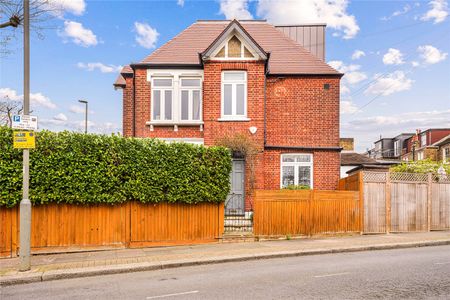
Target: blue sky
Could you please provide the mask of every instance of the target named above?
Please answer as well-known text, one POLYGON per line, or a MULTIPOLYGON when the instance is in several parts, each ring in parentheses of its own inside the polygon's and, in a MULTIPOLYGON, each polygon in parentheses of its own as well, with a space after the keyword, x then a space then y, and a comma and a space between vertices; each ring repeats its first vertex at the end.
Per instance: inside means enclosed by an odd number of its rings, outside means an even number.
MULTIPOLYGON (((51 0, 64 10, 49 24, 52 28, 43 31, 45 37, 42 41, 35 34, 32 39, 31 58, 31 86, 33 111, 39 116, 40 128, 82 130, 84 116, 82 107, 77 104, 77 99, 88 99, 90 107, 90 131, 107 133, 121 131, 122 114, 121 91, 115 91, 112 86, 121 65, 139 61, 198 19, 252 18, 257 19, 263 18, 274 24, 295 24, 318 22, 327 22, 327 38, 326 61, 347 75, 342 79, 341 111, 341 137, 355 137, 357 150, 364 151, 381 135, 385 137, 432 127, 450 127, 450 20, 447 0, 422 1, 383 1, 273 0, 161 1, 117 1, 51 0)), ((20 36, 8 45, 13 54, 1 57, 0 74, 0 96, 20 100, 22 93, 22 52, 20 36)))

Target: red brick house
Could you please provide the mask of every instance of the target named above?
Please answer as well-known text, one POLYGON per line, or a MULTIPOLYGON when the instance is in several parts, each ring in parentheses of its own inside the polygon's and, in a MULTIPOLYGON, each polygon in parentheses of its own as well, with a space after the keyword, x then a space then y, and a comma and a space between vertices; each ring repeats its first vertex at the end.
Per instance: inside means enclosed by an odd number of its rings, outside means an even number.
MULTIPOLYGON (((324 47, 313 41, 324 40, 323 25, 296 28, 309 35, 308 46, 301 46, 299 42, 286 35, 286 28, 277 28, 264 21, 197 21, 142 61, 125 67, 114 85, 123 90, 123 135, 127 136, 160 138, 169 141, 182 141, 214 146, 221 137, 244 134, 255 142, 259 149, 254 169, 254 189, 277 189, 290 184, 305 184, 314 189, 335 189, 339 178, 340 163, 339 126, 340 79, 342 75, 323 61, 324 47)), ((232 189, 227 206, 228 212, 241 213, 252 209, 251 189, 248 176, 249 170, 242 158, 236 157, 233 162, 232 189)))

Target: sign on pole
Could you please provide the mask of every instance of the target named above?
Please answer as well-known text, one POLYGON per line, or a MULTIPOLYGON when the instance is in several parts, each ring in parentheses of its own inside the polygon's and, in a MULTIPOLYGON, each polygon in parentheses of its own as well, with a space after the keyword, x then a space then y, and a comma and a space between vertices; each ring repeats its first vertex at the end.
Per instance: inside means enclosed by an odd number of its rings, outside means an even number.
POLYGON ((14 131, 13 134, 13 147, 17 149, 34 149, 35 147, 35 133, 31 131, 14 131))
POLYGON ((36 131, 38 127, 37 122, 37 118, 36 116, 24 115, 13 115, 12 121, 12 125, 11 123, 13 129, 26 130, 32 130, 36 131))

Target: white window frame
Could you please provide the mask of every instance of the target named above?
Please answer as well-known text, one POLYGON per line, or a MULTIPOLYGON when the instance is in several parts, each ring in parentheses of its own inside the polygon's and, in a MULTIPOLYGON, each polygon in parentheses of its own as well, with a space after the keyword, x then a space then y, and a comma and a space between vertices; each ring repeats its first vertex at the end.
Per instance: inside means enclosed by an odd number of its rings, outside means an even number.
POLYGON ((178 112, 179 111, 178 115, 180 124, 181 123, 186 122, 191 123, 196 122, 200 122, 204 119, 202 117, 203 113, 202 88, 202 81, 200 77, 180 77, 178 98, 179 100, 178 112), (193 94, 194 90, 199 92, 200 110, 200 115, 199 113, 200 118, 197 120, 193 119, 193 94), (188 119, 183 121, 182 116, 182 91, 188 91, 188 119), (201 82, 199 86, 185 87, 182 86, 182 80, 185 79, 197 79, 201 82))
MULTIPOLYGON (((183 126, 200 126, 200 130, 203 130, 203 88, 204 74, 203 70, 181 69, 147 69, 147 81, 151 84, 150 105, 150 114, 146 123, 146 125, 150 126, 150 130, 153 130, 153 126, 167 126, 174 125, 174 131, 178 130, 178 125, 183 126), (200 105, 200 120, 181 120, 181 79, 200 79, 200 88, 199 86, 201 104, 200 105), (153 90, 160 88, 154 86, 154 79, 168 79, 173 78, 172 85, 172 120, 154 120, 153 115, 154 109, 153 90)), ((162 89, 166 89, 166 87, 162 87, 162 89)))
POLYGON ((417 154, 417 160, 423 160, 424 158, 424 152, 423 151, 419 151, 417 154))
POLYGON ((400 150, 399 152, 400 148, 399 150, 400 146, 400 140, 396 140, 395 142, 394 140, 394 156, 396 157, 400 155, 400 150))
POLYGON ((422 134, 420 138, 421 139, 420 141, 421 145, 420 146, 422 147, 427 145, 427 134, 425 133, 426 134, 422 134))
POLYGON ((445 146, 442 150, 443 154, 442 152, 443 162, 450 162, 450 146, 446 147, 445 146), (448 151, 448 153, 449 151, 448 156, 446 152, 448 151))
POLYGON ((153 77, 151 83, 151 118, 152 122, 167 123, 173 123, 174 119, 174 104, 175 100, 174 85, 174 78, 169 76, 165 77, 161 76, 162 77, 153 77), (171 91, 172 95, 171 114, 171 119, 165 119, 165 92, 167 91, 171 91), (160 91, 160 120, 154 119, 154 92, 156 91, 160 91), (159 79, 171 79, 171 83, 172 82, 171 86, 157 87, 154 85, 154 81, 159 79))
POLYGON ((247 75, 247 71, 239 70, 231 70, 227 71, 222 71, 221 78, 221 117, 218 121, 249 121, 248 116, 247 118, 248 109, 247 105, 248 87, 247 81, 248 77, 247 75), (224 88, 225 84, 232 84, 232 115, 225 115, 224 112, 225 101, 224 100, 224 88), (239 84, 244 84, 244 115, 237 115, 236 112, 237 101, 236 92, 236 86, 239 84), (224 80, 225 74, 229 74, 231 73, 244 73, 244 80, 224 80))
POLYGON ((314 159, 313 154, 307 153, 286 153, 280 155, 280 189, 284 188, 283 187, 283 175, 282 168, 285 166, 294 166, 294 182, 298 182, 298 167, 301 166, 309 166, 310 168, 310 189, 313 189, 314 185, 314 159), (310 162, 283 162, 283 157, 288 156, 294 156, 297 155, 302 155, 309 156, 310 158, 310 162))

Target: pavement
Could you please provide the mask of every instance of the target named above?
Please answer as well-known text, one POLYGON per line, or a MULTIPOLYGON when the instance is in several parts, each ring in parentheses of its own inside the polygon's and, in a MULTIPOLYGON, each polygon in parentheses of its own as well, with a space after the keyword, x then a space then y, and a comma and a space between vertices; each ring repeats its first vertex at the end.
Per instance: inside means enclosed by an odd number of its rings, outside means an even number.
POLYGON ((331 237, 323 237, 268 241, 231 243, 220 243, 189 246, 180 246, 134 249, 120 249, 84 252, 32 255, 32 270, 25 272, 17 271, 19 258, 6 258, 0 259, 0 285, 11 285, 62 279, 155 270, 174 268, 188 266, 247 261, 251 260, 349 252, 406 248, 430 246, 450 245, 450 231, 437 231, 424 233, 406 233, 375 235, 362 235, 331 237))

